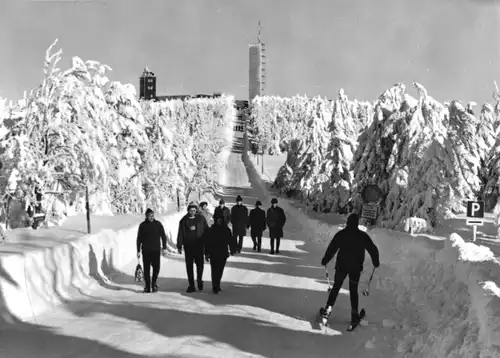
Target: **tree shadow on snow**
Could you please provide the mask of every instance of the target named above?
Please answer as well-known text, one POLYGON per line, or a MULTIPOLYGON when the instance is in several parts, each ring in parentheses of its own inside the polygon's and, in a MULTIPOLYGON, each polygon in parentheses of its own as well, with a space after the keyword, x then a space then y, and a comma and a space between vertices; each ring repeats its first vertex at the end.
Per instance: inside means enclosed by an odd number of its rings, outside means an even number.
MULTIPOLYGON (((130 353, 92 340, 70 336, 55 332, 53 329, 37 324, 28 323, 20 321, 7 310, 5 299, 1 291, 0 293, 0 357, 18 358, 33 357, 47 358, 51 357, 74 357, 85 356, 127 358, 139 358, 145 356, 130 353)), ((5 269, 0 260, 0 279, 19 288, 19 283, 12 278, 5 269)))
MULTIPOLYGON (((132 358, 139 358, 148 356, 131 353, 90 339, 65 335, 57 332, 49 327, 45 327, 41 325, 23 323, 0 328, 0 335, 1 339, 0 350, 0 357, 18 358, 35 357, 45 358, 64 357, 83 357, 132 358)), ((155 357, 164 357, 164 355, 158 355, 155 357)))
MULTIPOLYGON (((309 322, 315 314, 318 307, 324 305, 328 296, 326 284, 323 290, 314 290, 295 287, 273 286, 271 281, 268 285, 262 284, 246 284, 228 281, 223 277, 221 284, 222 292, 217 295, 212 294, 211 287, 210 274, 206 270, 204 274, 205 291, 186 294, 187 279, 159 277, 158 282, 160 290, 156 295, 175 292, 187 298, 202 300, 211 304, 220 306, 231 305, 240 305, 259 308, 274 313, 309 322)), ((339 295, 336 305, 348 307, 349 303, 348 293, 344 290, 339 295)), ((115 284, 131 284, 133 277, 126 275, 121 275, 114 278, 115 284)), ((350 310, 346 310, 345 317, 349 318, 350 310)), ((262 272, 259 267, 255 267, 256 271, 262 272)), ((347 288, 346 281, 343 288, 347 288)))
POLYGON ((232 140, 233 140, 231 151, 233 153, 234 153, 238 154, 243 153, 245 147, 244 142, 244 138, 241 138, 234 136, 232 140))
POLYGON ((249 211, 255 207, 255 202, 258 200, 264 201, 256 196, 255 196, 253 188, 247 188, 228 186, 224 186, 222 196, 226 202, 226 205, 230 210, 232 206, 236 205, 236 198, 239 194, 243 199, 243 203, 249 210, 249 211))
POLYGON ((101 286, 107 289, 115 291, 123 291, 121 290, 129 291, 137 293, 142 292, 142 290, 135 290, 119 286, 113 285, 109 282, 112 282, 109 277, 113 277, 115 275, 119 275, 120 273, 114 269, 113 258, 113 254, 114 253, 110 252, 110 260, 109 264, 105 250, 103 250, 102 258, 101 263, 101 271, 104 275, 104 276, 99 272, 98 267, 98 262, 97 257, 91 244, 89 244, 89 275, 101 286))
MULTIPOLYGON (((267 320, 227 314, 206 314, 199 312, 189 312, 178 309, 151 307, 146 304, 129 304, 119 303, 105 304, 97 302, 89 306, 86 302, 82 307, 77 301, 67 306, 73 313, 81 317, 91 317, 95 315, 104 313, 140 323, 149 330, 168 338, 192 337, 201 336, 214 342, 218 342, 229 345, 246 353, 268 357, 280 356, 287 357, 320 357, 329 356, 340 338, 332 337, 305 331, 296 330, 275 324, 267 320)), ((303 302, 290 300, 286 289, 264 286, 245 287, 245 285, 240 285, 231 289, 226 285, 227 292, 212 296, 204 293, 197 293, 189 297, 197 298, 216 305, 237 304, 246 304, 257 307, 261 304, 278 311, 285 311, 284 314, 291 315, 293 310, 299 309, 302 303, 304 311, 307 305, 303 302), (274 295, 284 295, 275 300, 269 299, 274 295)), ((311 312, 316 310, 310 305, 311 312)))

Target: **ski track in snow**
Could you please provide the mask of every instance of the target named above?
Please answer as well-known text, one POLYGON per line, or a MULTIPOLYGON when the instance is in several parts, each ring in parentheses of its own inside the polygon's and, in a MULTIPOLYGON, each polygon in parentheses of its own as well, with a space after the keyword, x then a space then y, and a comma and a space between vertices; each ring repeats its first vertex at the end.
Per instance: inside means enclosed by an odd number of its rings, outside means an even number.
MULTIPOLYGON (((111 278, 105 287, 94 290, 90 296, 74 297, 72 301, 37 318, 37 326, 1 331, 0 357, 20 357, 251 357, 395 357, 399 331, 384 327, 383 320, 391 317, 385 294, 374 289, 368 298, 360 296, 360 307, 366 308, 368 325, 358 327, 355 332, 345 332, 350 316, 350 306, 346 280, 330 319, 331 328, 328 334, 312 330, 311 323, 319 307, 325 303, 327 291, 323 268, 319 264, 325 248, 312 240, 317 236, 304 214, 282 202, 288 218, 280 256, 268 256, 269 245, 268 232, 264 233, 262 254, 252 253, 250 237, 245 238, 244 249, 241 254, 229 259, 223 278, 222 291, 218 296, 211 293, 209 264, 205 264, 205 291, 186 295, 187 282, 183 257, 163 259, 159 280, 160 292, 153 294, 141 294, 142 287, 134 282, 135 261, 111 278)), ((224 196, 229 206, 233 204, 239 193, 250 210, 258 198, 268 207, 270 198, 252 168, 245 168, 239 152, 228 155, 228 172, 224 196)), ((339 227, 331 224, 323 235, 329 236, 339 227)))

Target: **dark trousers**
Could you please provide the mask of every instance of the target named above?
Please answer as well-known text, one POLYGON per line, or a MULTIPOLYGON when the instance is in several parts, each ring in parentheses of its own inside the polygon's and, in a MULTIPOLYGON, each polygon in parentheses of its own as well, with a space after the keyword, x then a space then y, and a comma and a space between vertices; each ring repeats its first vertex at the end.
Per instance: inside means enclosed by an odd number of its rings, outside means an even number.
POLYGON ((276 251, 279 251, 280 245, 280 243, 281 237, 277 235, 271 234, 270 235, 270 241, 271 251, 274 251, 275 245, 276 242, 276 251))
POLYGON ((349 276, 349 287, 351 307, 351 311, 357 314, 358 312, 359 297, 358 294, 358 288, 361 272, 359 271, 355 271, 347 272, 337 269, 335 272, 333 288, 330 292, 327 302, 327 307, 335 304, 336 299, 346 277, 349 276))
POLYGON ((254 246, 257 247, 258 251, 262 250, 261 249, 262 239, 262 232, 251 232, 251 236, 254 246))
POLYGON ((211 257, 210 260, 211 269, 212 287, 215 289, 220 289, 221 280, 226 263, 227 259, 228 258, 218 257, 211 257))
POLYGON ((233 230, 233 239, 236 244, 237 242, 237 247, 238 251, 240 251, 242 250, 243 242, 244 235, 240 234, 238 234, 236 230, 233 230))
POLYGON ((146 289, 151 289, 151 274, 150 267, 152 266, 153 270, 152 277, 152 283, 154 287, 157 283, 157 279, 159 274, 160 268, 161 250, 156 250, 154 251, 148 251, 142 252, 143 263, 145 286, 146 289))
POLYGON ((204 255, 202 246, 185 246, 184 248, 186 268, 189 286, 194 286, 194 276, 193 265, 196 264, 197 276, 197 281, 201 282, 203 278, 204 264, 204 255))

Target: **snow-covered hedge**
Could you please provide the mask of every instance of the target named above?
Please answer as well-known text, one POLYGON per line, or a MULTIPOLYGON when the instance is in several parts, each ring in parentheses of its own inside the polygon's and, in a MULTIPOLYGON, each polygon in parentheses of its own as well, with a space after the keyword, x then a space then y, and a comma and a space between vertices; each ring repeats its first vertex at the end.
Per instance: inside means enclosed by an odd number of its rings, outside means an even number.
POLYGON ((254 153, 275 153, 279 148, 287 150, 287 159, 274 181, 276 186, 293 195, 299 195, 317 210, 342 212, 348 207, 360 208, 360 192, 367 184, 376 184, 383 192, 381 223, 389 227, 401 226, 407 218, 416 217, 426 220, 429 226, 439 225, 440 221, 462 211, 465 200, 483 197, 489 202, 490 210, 496 203, 498 192, 500 142, 496 143, 498 123, 498 106, 484 105, 478 117, 472 111, 473 101, 466 106, 457 101, 441 104, 430 96, 422 85, 413 83, 418 93, 418 100, 407 94, 404 83, 398 83, 384 92, 373 104, 349 100, 341 90, 334 101, 318 98, 295 97, 291 98, 258 97, 253 100, 250 128, 253 135, 254 153))
POLYGON ((226 96, 214 99, 199 99, 158 102, 138 101, 134 85, 111 81, 106 76, 111 67, 92 61, 84 61, 77 57, 73 58, 71 68, 62 72, 57 66, 63 51, 52 52, 57 40, 46 51, 43 80, 39 86, 25 94, 23 99, 16 103, 0 101, 0 159, 3 163, 0 186, 4 199, 14 195, 19 202, 35 201, 34 189, 39 186, 45 193, 43 206, 50 212, 58 204, 64 205, 66 213, 83 211, 85 187, 89 188, 93 213, 142 212, 147 205, 152 205, 160 212, 166 210, 166 205, 179 195, 184 203, 192 192, 212 191, 216 189, 218 172, 223 162, 220 155, 230 144, 230 138, 223 134, 225 128, 231 128, 235 113, 234 98, 226 96))

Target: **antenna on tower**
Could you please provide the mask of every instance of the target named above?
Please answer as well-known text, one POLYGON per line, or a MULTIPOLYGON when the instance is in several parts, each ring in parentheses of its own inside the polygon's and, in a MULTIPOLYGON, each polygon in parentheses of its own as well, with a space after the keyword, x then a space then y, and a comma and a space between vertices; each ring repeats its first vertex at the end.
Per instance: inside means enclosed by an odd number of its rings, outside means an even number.
POLYGON ((257 39, 259 44, 261 43, 261 33, 262 29, 261 22, 259 19, 258 24, 258 35, 257 39))

